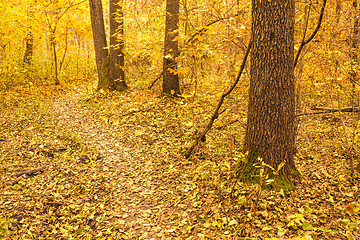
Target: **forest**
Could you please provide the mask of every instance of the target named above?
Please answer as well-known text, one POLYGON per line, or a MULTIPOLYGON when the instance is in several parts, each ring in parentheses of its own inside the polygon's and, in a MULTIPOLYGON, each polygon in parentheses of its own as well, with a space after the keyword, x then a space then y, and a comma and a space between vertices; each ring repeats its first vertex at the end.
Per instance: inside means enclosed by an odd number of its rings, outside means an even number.
POLYGON ((360 8, 357 0, 59 0, 0 0, 0 239, 262 239, 267 240, 360 239, 360 67, 360 8))

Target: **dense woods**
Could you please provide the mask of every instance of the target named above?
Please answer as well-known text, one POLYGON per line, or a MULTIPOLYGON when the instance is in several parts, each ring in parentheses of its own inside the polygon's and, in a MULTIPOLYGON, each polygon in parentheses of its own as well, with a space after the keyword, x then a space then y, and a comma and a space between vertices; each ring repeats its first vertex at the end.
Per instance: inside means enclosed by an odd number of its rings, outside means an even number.
POLYGON ((210 1, 178 0, 95 0, 15 1, 1 0, 0 8, 0 239, 360 239, 360 155, 359 14, 358 0, 280 0, 262 1, 214 0, 210 1))

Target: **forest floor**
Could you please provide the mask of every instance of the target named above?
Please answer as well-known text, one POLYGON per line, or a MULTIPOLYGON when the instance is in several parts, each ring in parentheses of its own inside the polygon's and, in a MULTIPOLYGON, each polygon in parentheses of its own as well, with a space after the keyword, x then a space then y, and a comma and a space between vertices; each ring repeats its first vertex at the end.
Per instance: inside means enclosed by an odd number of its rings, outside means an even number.
POLYGON ((288 196, 283 191, 277 192, 262 190, 259 185, 237 182, 233 168, 242 156, 241 147, 244 131, 240 123, 226 124, 233 120, 245 117, 245 104, 234 111, 226 112, 212 130, 206 140, 188 160, 183 157, 183 153, 192 142, 195 134, 206 124, 216 102, 199 96, 197 100, 180 100, 158 97, 144 90, 135 90, 122 93, 89 93, 83 89, 68 90, 61 87, 50 87, 46 98, 30 92, 16 91, 1 93, 0 101, 0 238, 5 239, 355 239, 360 239, 360 192, 359 173, 355 171, 352 177, 351 172, 359 162, 359 131, 355 126, 359 121, 358 117, 347 113, 302 116, 298 134, 296 164, 303 177, 288 196), (41 167, 41 171, 20 175, 19 171, 35 169, 41 167))

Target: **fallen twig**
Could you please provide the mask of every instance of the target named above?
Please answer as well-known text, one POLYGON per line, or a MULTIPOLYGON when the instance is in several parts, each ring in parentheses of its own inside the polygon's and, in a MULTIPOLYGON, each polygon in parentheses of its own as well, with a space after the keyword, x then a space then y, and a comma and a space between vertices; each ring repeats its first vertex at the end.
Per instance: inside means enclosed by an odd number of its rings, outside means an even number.
POLYGON ((360 112, 360 108, 358 107, 351 107, 339 108, 335 108, 317 107, 312 107, 311 110, 320 110, 320 112, 318 112, 303 113, 296 115, 296 117, 300 116, 313 115, 322 114, 338 112, 360 112))
POLYGON ((359 112, 360 110, 360 108, 358 107, 352 107, 338 108, 334 108, 318 107, 312 107, 311 110, 321 110, 329 112, 359 112))
POLYGON ((21 179, 26 178, 26 175, 30 175, 43 170, 47 167, 45 165, 31 170, 29 169, 23 170, 19 172, 12 175, 10 176, 12 177, 16 177, 18 178, 9 181, 9 184, 12 185, 13 185, 19 182, 21 179))
POLYGON ((29 169, 23 170, 19 172, 12 175, 10 176, 13 177, 17 177, 25 174, 29 175, 37 172, 40 171, 44 170, 46 167, 45 165, 37 168, 35 168, 31 170, 29 169))

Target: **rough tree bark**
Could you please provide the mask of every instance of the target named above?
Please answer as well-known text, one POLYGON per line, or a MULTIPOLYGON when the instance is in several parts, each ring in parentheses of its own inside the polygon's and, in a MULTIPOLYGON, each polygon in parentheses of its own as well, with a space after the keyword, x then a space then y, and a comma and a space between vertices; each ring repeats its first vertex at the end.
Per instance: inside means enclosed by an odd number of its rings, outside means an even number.
POLYGON ((275 169, 284 161, 284 165, 280 171, 279 180, 287 180, 285 181, 275 181, 283 187, 290 189, 293 187, 293 181, 298 173, 294 164, 295 142, 295 130, 294 126, 295 112, 294 59, 294 32, 295 0, 278 0, 266 1, 252 0, 252 39, 253 43, 251 52, 250 83, 248 113, 246 133, 244 147, 244 151, 248 153, 247 162, 243 167, 243 173, 242 177, 246 179, 252 179, 256 174, 257 169, 253 167, 255 162, 256 164, 259 156, 267 164, 271 166, 275 169))
POLYGON ((181 95, 179 83, 179 78, 177 72, 177 58, 179 55, 178 41, 179 17, 179 0, 166 0, 166 17, 165 36, 164 49, 163 72, 163 93, 167 95, 177 96, 181 95))
POLYGON ((114 86, 115 90, 122 91, 128 88, 125 81, 125 77, 124 66, 125 68, 124 59, 124 18, 123 11, 124 1, 110 0, 110 75, 111 81, 114 86))
POLYGON ((107 89, 113 89, 114 87, 110 81, 110 70, 109 72, 110 61, 108 52, 107 47, 106 37, 104 23, 102 5, 101 0, 89 0, 91 21, 95 51, 96 62, 98 75, 98 90, 102 89, 106 90, 107 89))

